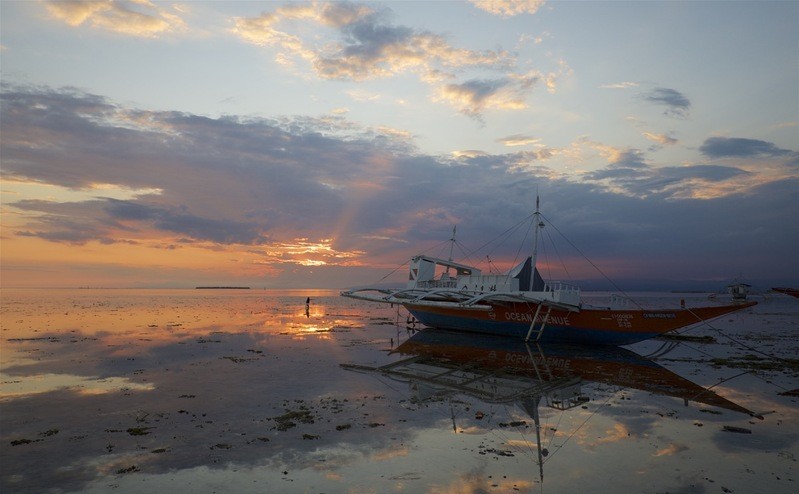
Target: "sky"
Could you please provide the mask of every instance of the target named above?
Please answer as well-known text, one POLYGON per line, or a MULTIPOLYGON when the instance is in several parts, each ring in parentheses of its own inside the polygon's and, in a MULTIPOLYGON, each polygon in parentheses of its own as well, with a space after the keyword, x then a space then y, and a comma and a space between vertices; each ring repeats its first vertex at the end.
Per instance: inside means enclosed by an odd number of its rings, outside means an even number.
POLYGON ((506 0, 449 2, 159 2, 135 1, 0 1, 0 168, 1 188, 0 287, 191 287, 199 285, 238 285, 269 288, 340 288, 407 280, 407 259, 421 252, 446 257, 454 226, 458 243, 455 259, 502 271, 517 261, 530 232, 492 243, 534 210, 537 193, 546 222, 539 262, 545 277, 603 289, 610 280, 621 289, 719 288, 738 280, 764 287, 799 284, 799 2, 635 2, 506 0))

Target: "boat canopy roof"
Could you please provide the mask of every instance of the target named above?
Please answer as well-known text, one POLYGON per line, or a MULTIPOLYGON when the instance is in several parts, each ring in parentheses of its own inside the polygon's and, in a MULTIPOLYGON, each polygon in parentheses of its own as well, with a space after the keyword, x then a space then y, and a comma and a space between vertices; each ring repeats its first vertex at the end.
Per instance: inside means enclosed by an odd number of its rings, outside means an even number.
POLYGON ((412 262, 427 261, 441 266, 453 268, 456 270, 457 275, 470 275, 475 273, 480 274, 480 269, 469 265, 458 263, 451 260, 446 260, 424 255, 419 255, 412 258, 412 262))

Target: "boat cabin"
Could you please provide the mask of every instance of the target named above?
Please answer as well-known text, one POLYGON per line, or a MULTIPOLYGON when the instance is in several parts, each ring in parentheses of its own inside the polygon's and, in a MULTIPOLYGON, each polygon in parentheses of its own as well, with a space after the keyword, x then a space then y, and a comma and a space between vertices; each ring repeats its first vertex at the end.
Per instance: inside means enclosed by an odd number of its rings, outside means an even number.
POLYGON ((431 290, 437 293, 448 291, 475 294, 516 294, 521 293, 534 294, 539 299, 576 306, 580 306, 580 292, 578 288, 564 283, 545 283, 538 270, 532 268, 532 259, 529 257, 506 274, 482 274, 481 270, 471 266, 428 256, 420 255, 411 259, 408 282, 406 288, 410 290, 431 290))

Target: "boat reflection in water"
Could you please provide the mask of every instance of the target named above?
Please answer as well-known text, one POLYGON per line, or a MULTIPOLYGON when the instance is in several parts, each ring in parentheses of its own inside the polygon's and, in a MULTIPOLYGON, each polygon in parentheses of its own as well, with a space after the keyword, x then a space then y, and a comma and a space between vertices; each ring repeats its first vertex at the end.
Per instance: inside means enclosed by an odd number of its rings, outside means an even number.
POLYGON ((655 394, 683 399, 686 406, 691 402, 724 409, 762 419, 763 417, 659 365, 652 360, 626 349, 618 347, 527 343, 519 339, 432 329, 425 329, 416 333, 391 353, 405 356, 400 360, 378 367, 342 364, 348 370, 374 373, 409 384, 417 401, 438 400, 460 394, 471 396, 489 404, 516 405, 532 418, 535 425, 539 472, 543 483, 543 462, 549 451, 541 447, 539 406, 565 411, 579 406, 591 400, 581 391, 584 384, 597 383, 624 388, 631 388, 655 394))

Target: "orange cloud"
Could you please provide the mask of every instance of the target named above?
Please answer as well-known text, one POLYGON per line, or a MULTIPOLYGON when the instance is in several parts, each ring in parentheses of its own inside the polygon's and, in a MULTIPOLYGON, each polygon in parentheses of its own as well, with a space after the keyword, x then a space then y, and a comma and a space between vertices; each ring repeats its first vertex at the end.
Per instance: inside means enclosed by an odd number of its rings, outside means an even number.
POLYGON ((657 451, 654 455, 655 457, 666 456, 670 456, 688 450, 688 446, 684 445, 673 444, 669 444, 669 445, 657 451))
POLYGON ((473 5, 478 8, 492 14, 504 17, 510 17, 522 14, 534 14, 545 4, 545 0, 470 0, 473 5))
POLYGON ((535 74, 529 74, 525 76, 517 76, 495 79, 473 80, 458 84, 449 84, 439 87, 436 98, 437 101, 445 101, 465 114, 479 119, 483 112, 490 109, 511 110, 523 109, 527 107, 525 100, 527 93, 541 78, 535 74))
POLYGON ((672 145, 677 144, 678 140, 667 135, 663 134, 656 134, 645 132, 642 134, 648 139, 662 145, 672 145))
POLYGON ((540 143, 541 139, 530 136, 526 136, 518 134, 517 134, 496 140, 506 146, 512 147, 519 146, 535 145, 540 143))
POLYGON ((309 61, 317 76, 328 79, 364 80, 387 77, 407 71, 420 73, 426 80, 441 80, 438 67, 490 66, 507 63, 508 55, 503 52, 478 52, 452 47, 441 36, 428 32, 416 32, 408 28, 385 24, 374 10, 364 5, 323 3, 301 6, 278 7, 273 13, 265 13, 258 17, 236 18, 233 33, 248 42, 259 45, 276 47, 282 51, 277 58, 284 64, 289 64, 291 56, 309 61), (304 20, 332 29, 329 35, 340 40, 331 42, 307 43, 299 36, 289 33, 291 21, 304 20))
POLYGON ((62 21, 73 27, 77 27, 85 23, 90 25, 94 28, 137 37, 147 37, 152 38, 164 33, 185 29, 185 23, 181 17, 146 0, 124 3, 112 0, 100 1, 75 1, 51 1, 46 4, 47 9, 53 17, 62 21))
POLYGON ((554 90, 556 80, 564 73, 564 64, 556 71, 541 77, 536 72, 504 74, 501 80, 490 81, 494 86, 489 95, 485 93, 485 84, 476 89, 475 82, 451 83, 462 68, 473 68, 491 71, 506 71, 516 64, 515 57, 503 50, 476 51, 452 46, 443 36, 430 32, 392 25, 384 21, 382 13, 363 5, 347 4, 315 3, 310 5, 281 7, 257 17, 236 18, 232 32, 246 42, 277 49, 276 60, 283 66, 294 66, 294 60, 305 60, 318 78, 359 81, 390 77, 404 73, 411 73, 436 89, 435 100, 449 103, 470 116, 479 115, 484 108, 517 110, 526 107, 525 96, 539 79, 545 82, 550 91, 554 90), (306 21, 311 24, 327 28, 327 32, 316 30, 316 37, 308 41, 302 35, 302 28, 296 21, 306 21))

